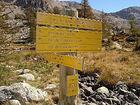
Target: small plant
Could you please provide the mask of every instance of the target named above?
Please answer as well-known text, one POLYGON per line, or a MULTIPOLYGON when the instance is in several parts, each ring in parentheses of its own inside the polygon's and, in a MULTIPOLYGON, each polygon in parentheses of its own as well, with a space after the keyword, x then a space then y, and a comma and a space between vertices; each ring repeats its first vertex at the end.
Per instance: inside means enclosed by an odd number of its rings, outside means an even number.
POLYGON ((15 76, 14 78, 14 73, 4 66, 2 65, 0 65, 0 86, 4 85, 8 85, 12 83, 13 83, 15 76))

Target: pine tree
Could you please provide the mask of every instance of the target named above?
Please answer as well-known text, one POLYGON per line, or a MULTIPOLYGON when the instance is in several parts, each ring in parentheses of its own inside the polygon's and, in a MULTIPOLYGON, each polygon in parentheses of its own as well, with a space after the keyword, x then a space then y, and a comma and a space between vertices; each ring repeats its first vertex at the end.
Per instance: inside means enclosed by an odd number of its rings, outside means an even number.
POLYGON ((112 39, 110 38, 112 38, 110 30, 111 32, 112 28, 112 25, 107 22, 107 14, 102 11, 102 15, 101 13, 102 19, 102 26, 103 38, 107 38, 108 40, 107 44, 106 42, 105 45, 106 46, 110 46, 112 41, 112 39))
POLYGON ((79 17, 92 19, 94 15, 92 9, 89 4, 88 0, 82 0, 81 5, 81 9, 77 11, 79 12, 79 17))
POLYGON ((26 8, 25 12, 26 16, 26 20, 28 21, 28 25, 30 28, 30 37, 29 41, 33 43, 35 42, 35 33, 36 27, 35 29, 36 25, 36 21, 35 23, 36 15, 36 10, 34 10, 31 6, 27 8, 26 8))
POLYGON ((137 25, 136 20, 133 16, 129 21, 130 27, 130 34, 132 35, 136 35, 137 34, 137 30, 136 23, 137 25))
POLYGON ((53 13, 56 14, 60 14, 61 10, 60 11, 59 7, 55 6, 53 9, 53 13))
POLYGON ((137 26, 137 22, 135 18, 136 17, 132 17, 132 19, 131 17, 129 21, 130 27, 130 34, 136 36, 137 38, 135 50, 138 51, 140 51, 140 30, 137 26))

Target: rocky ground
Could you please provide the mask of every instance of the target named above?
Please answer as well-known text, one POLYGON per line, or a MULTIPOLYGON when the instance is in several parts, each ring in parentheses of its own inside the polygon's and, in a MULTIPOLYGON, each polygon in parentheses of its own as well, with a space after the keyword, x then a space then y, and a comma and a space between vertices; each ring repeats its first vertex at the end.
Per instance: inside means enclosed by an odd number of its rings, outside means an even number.
POLYGON ((80 95, 80 96, 82 100, 83 105, 140 105, 140 85, 130 85, 132 86, 125 84, 127 83, 121 82, 121 81, 114 85, 111 85, 107 83, 103 82, 99 82, 100 75, 97 73, 80 73, 79 77, 80 95))
POLYGON ((7 86, 0 86, 0 105, 4 105, 8 103, 11 105, 28 105, 26 104, 30 105, 32 101, 33 102, 39 102, 47 100, 48 96, 48 93, 46 91, 42 91, 41 89, 36 88, 32 86, 28 83, 25 81, 34 81, 35 79, 34 75, 30 73, 29 74, 30 70, 28 69, 22 69, 15 71, 17 72, 19 77, 23 78, 24 80, 23 82, 15 83, 11 84, 13 85, 7 86))
MULTIPOLYGON (((79 80, 80 94, 79 94, 81 101, 82 105, 140 105, 140 85, 129 85, 124 82, 119 81, 118 83, 114 84, 109 84, 109 83, 104 81, 100 81, 100 73, 95 71, 96 72, 83 73, 85 72, 79 72, 79 80)), ((57 98, 53 99, 56 94, 54 94, 51 96, 53 101, 54 101, 52 104, 45 104, 41 102, 44 102, 49 100, 49 98, 50 92, 54 92, 56 88, 58 92, 59 86, 56 84, 47 84, 47 87, 44 89, 47 91, 44 91, 38 88, 32 86, 26 81, 34 81, 35 79, 34 75, 31 74, 29 69, 19 69, 21 70, 16 70, 16 71, 20 77, 24 78, 24 81, 23 82, 15 83, 9 86, 0 86, 0 105, 10 105, 55 105, 53 103, 56 103, 58 102, 57 98), (32 104, 30 103, 34 102, 37 104, 32 104)))

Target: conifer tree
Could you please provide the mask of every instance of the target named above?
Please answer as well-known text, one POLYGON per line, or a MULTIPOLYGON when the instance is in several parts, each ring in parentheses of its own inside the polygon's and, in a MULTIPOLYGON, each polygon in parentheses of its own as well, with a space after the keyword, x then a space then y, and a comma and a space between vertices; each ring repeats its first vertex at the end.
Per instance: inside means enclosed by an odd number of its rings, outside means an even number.
POLYGON ((60 11, 59 7, 55 6, 53 9, 53 13, 56 14, 60 14, 61 10, 60 11))
POLYGON ((132 19, 131 17, 129 21, 130 27, 130 34, 136 36, 137 38, 135 50, 136 50, 140 51, 140 30, 137 26, 137 22, 135 18, 133 16, 132 19))
POLYGON ((93 17, 93 13, 92 9, 89 4, 88 0, 82 0, 81 4, 81 8, 82 9, 78 10, 79 14, 79 17, 85 18, 89 18, 92 19, 93 17))

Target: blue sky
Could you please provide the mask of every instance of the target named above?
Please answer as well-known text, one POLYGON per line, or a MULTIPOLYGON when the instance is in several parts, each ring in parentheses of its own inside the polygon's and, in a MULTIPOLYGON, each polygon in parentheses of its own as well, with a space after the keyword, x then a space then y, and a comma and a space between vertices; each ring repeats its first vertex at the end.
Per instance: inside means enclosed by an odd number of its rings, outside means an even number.
MULTIPOLYGON (((106 12, 115 12, 128 7, 133 6, 140 6, 140 0, 89 0, 91 6, 96 9, 98 10, 102 10, 106 12)), ((75 1, 80 2, 83 0, 60 0, 63 1, 75 1)))

